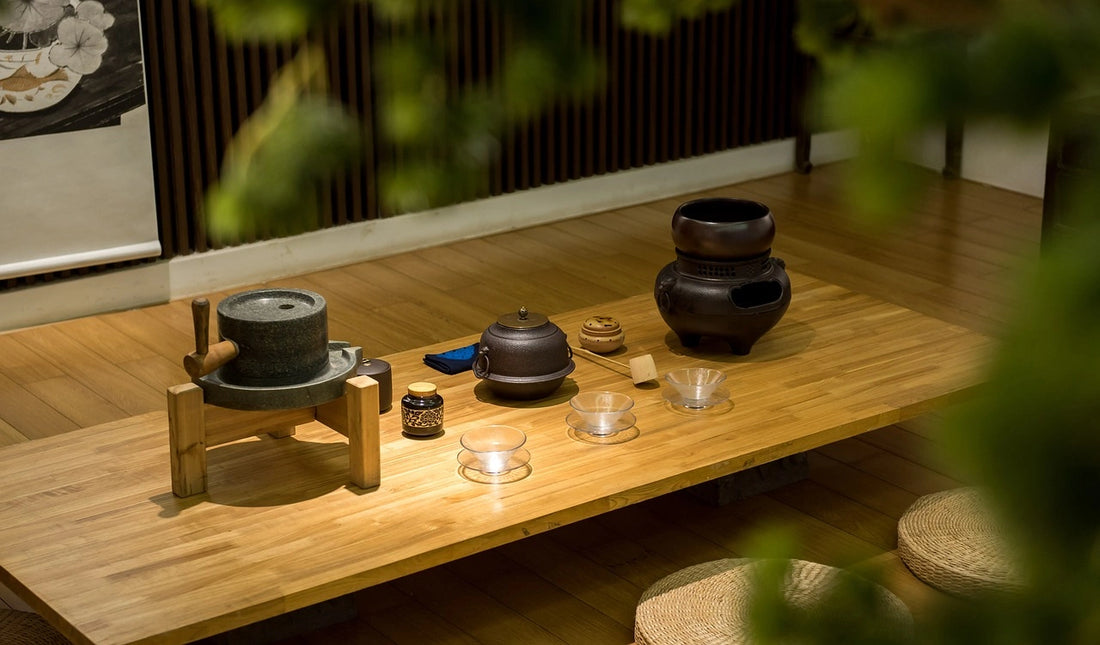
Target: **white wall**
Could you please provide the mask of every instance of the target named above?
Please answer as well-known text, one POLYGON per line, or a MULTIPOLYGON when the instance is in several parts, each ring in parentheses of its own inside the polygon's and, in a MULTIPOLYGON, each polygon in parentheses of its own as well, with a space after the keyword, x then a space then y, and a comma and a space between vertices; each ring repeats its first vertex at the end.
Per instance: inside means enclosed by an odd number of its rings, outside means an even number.
MULTIPOLYGON (((1047 127, 1025 131, 998 122, 978 122, 965 125, 963 136, 962 159, 960 174, 962 178, 1038 197, 1043 197, 1048 133, 1047 127)), ((944 129, 931 129, 913 147, 912 153, 916 162, 936 170, 941 170, 944 165, 944 129)))
MULTIPOLYGON (((114 272, 0 293, 0 331, 99 313, 132 308, 277 279, 445 243, 520 228, 786 172, 794 168, 794 140, 785 140, 559 184, 429 211, 352 224, 292 237, 179 257, 167 261, 114 272)), ((830 133, 814 136, 813 162, 826 163, 850 156, 851 148, 843 134, 830 133)))
MULTIPOLYGON (((217 290, 225 290, 441 244, 534 225, 791 171, 794 163, 794 140, 784 140, 544 187, 430 211, 348 225, 302 235, 192 255, 130 269, 0 293, 0 331, 100 313, 155 304, 217 290)), ((1046 133, 1022 135, 994 125, 968 126, 964 138, 962 173, 965 178, 1041 197, 1045 163, 1046 133)), ((845 133, 824 133, 813 136, 812 161, 817 165, 850 157, 855 147, 845 133)), ((943 166, 943 133, 930 132, 913 151, 918 162, 938 170, 943 166)))

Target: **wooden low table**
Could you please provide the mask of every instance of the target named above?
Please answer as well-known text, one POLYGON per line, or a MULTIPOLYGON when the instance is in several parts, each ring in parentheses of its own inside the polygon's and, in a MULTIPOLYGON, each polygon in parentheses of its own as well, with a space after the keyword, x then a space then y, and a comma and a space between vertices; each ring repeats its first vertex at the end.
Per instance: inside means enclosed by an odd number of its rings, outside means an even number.
POLYGON ((388 356, 398 397, 411 381, 433 380, 446 402, 445 435, 428 441, 402 437, 398 406, 381 417, 381 486, 367 491, 348 484, 347 440, 317 422, 301 425, 292 437, 246 439, 208 449, 208 489, 202 494, 180 499, 171 492, 167 413, 154 413, 0 449, 0 579, 74 641, 96 643, 179 642, 201 638, 376 584, 569 523, 922 414, 950 402, 975 385, 992 342, 986 336, 792 272, 794 299, 784 319, 745 356, 728 355, 721 344, 686 351, 662 322, 648 294, 551 318, 574 342, 583 319, 596 313, 618 317, 627 332, 627 344, 618 359, 652 353, 660 371, 689 366, 713 366, 726 371, 733 405, 692 415, 669 407, 658 384, 635 387, 628 376, 578 356, 576 370, 552 399, 528 402, 498 401, 468 372, 447 377, 421 364, 422 356, 476 341, 473 336, 388 356), (524 478, 504 484, 476 483, 461 476, 457 458, 461 433, 486 422, 513 425, 527 432, 531 471, 524 478), (571 438, 565 419, 573 393, 597 389, 619 390, 634 396, 638 436, 625 444, 594 445, 571 438))

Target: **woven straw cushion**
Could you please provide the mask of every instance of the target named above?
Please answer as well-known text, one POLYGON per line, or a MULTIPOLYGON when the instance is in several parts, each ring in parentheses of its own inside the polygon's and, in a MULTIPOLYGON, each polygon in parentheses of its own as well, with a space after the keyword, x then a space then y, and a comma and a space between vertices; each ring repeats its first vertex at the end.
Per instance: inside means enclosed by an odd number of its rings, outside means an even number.
POLYGON ((70 645, 70 642, 38 615, 34 613, 7 609, 0 609, 0 643, 7 645, 70 645))
POLYGON ((961 596, 974 596, 994 592, 999 593, 1019 591, 1023 583, 1010 555, 1004 533, 985 506, 977 488, 960 488, 923 496, 916 501, 898 521, 898 554, 915 576, 941 590, 961 596))
MULTIPOLYGON (((747 618, 756 561, 747 559, 725 559, 705 563, 682 569, 656 582, 643 594, 636 611, 635 638, 637 645, 728 645, 751 642, 747 618)), ((799 608, 810 609, 820 604, 820 600, 840 576, 851 576, 840 569, 801 560, 791 560, 784 591, 787 602, 799 608)), ((890 592, 877 585, 885 615, 897 629, 911 632, 913 628, 911 616, 906 606, 890 592)))

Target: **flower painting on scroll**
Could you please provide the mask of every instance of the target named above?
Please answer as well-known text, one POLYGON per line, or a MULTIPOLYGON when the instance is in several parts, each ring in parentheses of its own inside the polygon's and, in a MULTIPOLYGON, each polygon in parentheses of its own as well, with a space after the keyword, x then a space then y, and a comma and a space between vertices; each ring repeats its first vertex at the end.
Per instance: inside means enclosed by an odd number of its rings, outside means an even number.
POLYGON ((144 104, 140 38, 136 0, 0 0, 0 139, 112 125, 123 112, 144 104))

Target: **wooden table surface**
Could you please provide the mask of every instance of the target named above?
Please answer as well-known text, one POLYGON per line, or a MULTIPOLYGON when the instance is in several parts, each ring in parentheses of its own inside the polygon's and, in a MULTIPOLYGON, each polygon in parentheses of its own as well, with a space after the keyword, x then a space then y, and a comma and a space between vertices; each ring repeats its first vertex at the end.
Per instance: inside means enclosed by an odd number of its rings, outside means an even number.
POLYGON ((578 520, 922 414, 954 400, 977 384, 993 341, 983 335, 792 272, 793 300, 787 315, 745 356, 729 355, 719 342, 686 351, 662 322, 649 294, 551 318, 575 344, 581 321, 594 313, 615 316, 627 331, 627 346, 615 355, 620 361, 650 352, 662 373, 676 367, 709 366, 725 370, 733 403, 716 412, 689 414, 671 408, 657 383, 635 387, 628 376, 578 356, 576 370, 552 398, 530 402, 496 401, 470 371, 448 377, 422 365, 421 356, 477 341, 470 337, 384 357, 392 363, 395 403, 410 381, 433 380, 446 401, 445 435, 428 441, 403 438, 397 407, 381 416, 382 484, 377 490, 348 488, 346 439, 316 422, 299 427, 295 437, 250 439, 209 449, 209 492, 183 500, 171 494, 166 413, 158 412, 0 449, 0 578, 76 643, 182 642, 207 636, 376 584, 578 520), (514 425, 527 433, 531 468, 528 477, 504 484, 476 483, 461 477, 457 460, 461 433, 486 422, 514 425), (573 393, 598 389, 618 390, 634 396, 638 437, 617 445, 593 445, 570 438, 565 420, 573 393))

